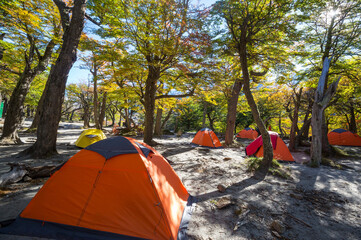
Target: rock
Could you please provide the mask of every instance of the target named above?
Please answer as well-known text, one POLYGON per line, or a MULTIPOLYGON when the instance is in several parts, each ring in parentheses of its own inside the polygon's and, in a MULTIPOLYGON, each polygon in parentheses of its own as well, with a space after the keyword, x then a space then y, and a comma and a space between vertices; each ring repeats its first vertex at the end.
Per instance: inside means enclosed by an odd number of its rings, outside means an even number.
POLYGON ((217 186, 218 191, 222 193, 224 193, 226 191, 226 187, 224 185, 220 184, 217 186))
POLYGON ((283 233, 285 231, 285 227, 277 220, 274 220, 271 224, 270 226, 271 230, 274 230, 278 232, 279 233, 283 233))
POLYGON ((233 158, 227 157, 226 157, 222 160, 227 161, 232 159, 233 158))
POLYGON ((25 177, 24 175, 23 181, 25 182, 29 182, 33 179, 31 178, 30 177, 26 175, 25 177))
POLYGON ((220 209, 224 208, 233 204, 230 197, 223 197, 221 198, 217 201, 216 206, 219 210, 220 209))
POLYGON ((203 148, 199 147, 197 148, 198 152, 206 152, 206 153, 210 152, 210 149, 206 148, 203 148))
POLYGON ((279 233, 275 231, 271 231, 273 235, 279 239, 282 239, 282 237, 279 233))
POLYGON ((291 193, 290 196, 296 199, 301 200, 303 199, 303 196, 299 194, 297 194, 291 193))

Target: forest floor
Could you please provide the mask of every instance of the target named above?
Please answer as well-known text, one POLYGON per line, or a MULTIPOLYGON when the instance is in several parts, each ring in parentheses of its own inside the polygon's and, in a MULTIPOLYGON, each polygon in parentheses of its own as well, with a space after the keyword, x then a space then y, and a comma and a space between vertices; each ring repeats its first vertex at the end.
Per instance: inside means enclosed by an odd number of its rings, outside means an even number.
MULTIPOLYGON (((255 179, 247 170, 244 147, 251 141, 242 141, 237 148, 209 149, 190 146, 194 134, 184 134, 180 137, 168 136, 154 139, 159 143, 155 148, 168 159, 190 194, 198 198, 198 202, 193 208, 193 214, 188 229, 189 238, 194 240, 257 239, 338 239, 361 239, 361 147, 341 147, 352 156, 346 157, 330 157, 336 162, 342 165, 342 169, 325 166, 318 168, 311 168, 301 163, 308 159, 308 155, 303 151, 292 153, 299 163, 282 163, 283 167, 289 171, 291 176, 288 180, 270 175, 263 180, 255 179)), ((79 151, 73 144, 82 131, 81 124, 73 123, 61 123, 58 133, 58 147, 59 155, 45 160, 28 159, 16 155, 22 150, 30 146, 35 140, 35 134, 21 132, 20 137, 26 144, 14 146, 0 146, 0 175, 7 172, 11 168, 6 164, 10 162, 26 163, 33 166, 50 165, 59 165, 79 151)), ((12 184, 6 189, 0 190, 0 222, 5 220, 14 218, 21 212, 47 179, 36 179, 12 184)), ((33 238, 1 235, 0 239, 35 239, 33 238)))

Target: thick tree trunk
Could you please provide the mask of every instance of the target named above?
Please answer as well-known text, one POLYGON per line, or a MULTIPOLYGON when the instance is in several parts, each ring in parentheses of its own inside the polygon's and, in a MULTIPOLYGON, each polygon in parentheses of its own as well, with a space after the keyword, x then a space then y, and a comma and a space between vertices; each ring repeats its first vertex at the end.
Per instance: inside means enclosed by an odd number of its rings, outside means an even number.
MULTIPOLYGON (((31 125, 29 129, 37 129, 40 119, 41 112, 43 108, 43 105, 45 96, 45 92, 46 92, 49 85, 49 79, 48 79, 45 86, 44 90, 38 103, 37 110, 36 108, 35 116, 31 125)), ((52 69, 54 65, 52 63, 52 69)))
POLYGON ((163 110, 161 108, 157 108, 156 117, 154 132, 154 135, 157 136, 161 136, 162 134, 161 123, 163 110))
POLYGON ((107 92, 104 92, 103 95, 101 109, 99 117, 99 121, 100 129, 103 129, 103 124, 105 117, 106 104, 107 96, 107 92))
POLYGON ((311 122, 312 126, 312 133, 311 156, 311 160, 310 165, 317 168, 320 164, 322 159, 322 127, 324 111, 332 97, 336 91, 338 83, 340 78, 329 86, 329 87, 324 94, 324 88, 328 73, 330 64, 330 60, 327 58, 325 58, 322 72, 318 84, 315 94, 315 98, 312 110, 312 118, 311 122))
POLYGON ((240 79, 236 79, 232 88, 231 96, 229 97, 228 102, 227 111, 226 124, 225 141, 225 145, 228 146, 232 144, 234 135, 233 135, 235 127, 236 118, 237 112, 237 107, 238 99, 240 92, 242 88, 242 84, 240 79))
POLYGON ((297 94, 295 91, 294 106, 295 104, 293 115, 293 119, 290 134, 289 150, 291 151, 295 151, 296 139, 296 132, 298 121, 298 114, 301 101, 302 89, 302 87, 297 94))
POLYGON ((157 82, 160 77, 160 69, 161 68, 150 65, 148 67, 148 74, 146 82, 145 94, 144 99, 145 105, 144 103, 145 111, 145 121, 144 138, 144 142, 150 145, 154 145, 155 143, 153 140, 153 133, 154 119, 155 101, 155 97, 157 88, 156 86, 157 82))
POLYGON ((45 94, 44 103, 39 125, 37 131, 37 141, 31 147, 24 151, 25 154, 29 154, 35 158, 45 158, 55 154, 57 154, 56 147, 57 132, 61 115, 62 105, 64 98, 66 84, 69 72, 77 58, 77 48, 84 25, 85 12, 86 8, 86 0, 75 0, 70 25, 67 24, 70 22, 65 22, 69 16, 64 2, 59 1, 55 1, 59 9, 62 21, 63 28, 65 29, 63 39, 63 44, 58 58, 49 75, 49 86, 45 94))

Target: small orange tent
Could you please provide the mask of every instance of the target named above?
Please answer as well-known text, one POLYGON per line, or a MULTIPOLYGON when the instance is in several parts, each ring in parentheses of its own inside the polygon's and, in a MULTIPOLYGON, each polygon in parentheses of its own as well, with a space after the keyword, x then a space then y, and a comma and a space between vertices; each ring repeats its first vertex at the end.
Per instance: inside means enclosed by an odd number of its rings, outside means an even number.
POLYGON ((16 220, 5 228, 0 228, 0 233, 61 239, 180 239, 184 239, 186 230, 190 215, 190 208, 194 199, 189 194, 176 174, 165 158, 154 149, 133 139, 119 136, 97 142, 80 151, 71 158, 56 172, 49 179, 31 201, 16 220))
MULTIPOLYGON (((280 138, 276 132, 269 131, 273 148, 273 153, 274 157, 273 158, 277 160, 288 161, 294 161, 293 157, 290 152, 288 148, 281 138, 280 138)), ((264 151, 263 147, 263 143, 262 136, 259 136, 259 137, 246 147, 246 154, 249 156, 254 155, 257 157, 263 157, 263 151, 264 151)))
POLYGON ((197 132, 197 133, 192 141, 192 145, 193 144, 206 147, 215 148, 222 148, 222 146, 218 138, 214 132, 210 129, 206 128, 204 128, 197 132))
POLYGON ((251 128, 246 128, 242 130, 236 135, 236 138, 240 138, 255 139, 258 137, 258 132, 251 128))
POLYGON ((342 129, 336 129, 328 133, 328 139, 330 144, 333 145, 353 146, 361 146, 361 137, 358 135, 346 130, 342 129))

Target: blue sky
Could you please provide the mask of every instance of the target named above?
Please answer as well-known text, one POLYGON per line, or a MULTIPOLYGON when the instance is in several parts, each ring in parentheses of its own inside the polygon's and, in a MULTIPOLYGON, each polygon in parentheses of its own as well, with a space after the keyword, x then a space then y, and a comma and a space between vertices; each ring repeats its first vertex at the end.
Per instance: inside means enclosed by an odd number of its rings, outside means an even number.
MULTIPOLYGON (((78 54, 78 62, 77 60, 70 71, 67 83, 70 84, 70 83, 87 82, 90 76, 90 71, 86 69, 81 69, 78 67, 82 64, 80 60, 79 59, 79 51, 78 54)), ((205 6, 209 6, 213 4, 217 0, 191 0, 192 4, 199 5, 197 4, 202 4, 205 6)))

